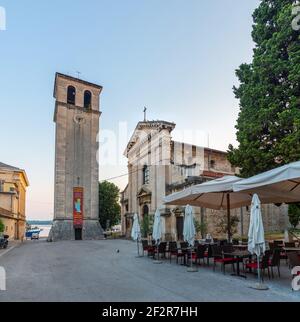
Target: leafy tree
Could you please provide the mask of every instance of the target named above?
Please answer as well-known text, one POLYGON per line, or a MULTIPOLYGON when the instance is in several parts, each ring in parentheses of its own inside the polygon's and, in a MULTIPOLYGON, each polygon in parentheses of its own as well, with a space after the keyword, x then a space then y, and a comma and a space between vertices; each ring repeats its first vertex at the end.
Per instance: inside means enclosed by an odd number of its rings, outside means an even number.
POLYGON ((289 216, 289 220, 294 229, 297 227, 300 221, 300 204, 290 204, 289 207, 289 212, 288 210, 289 216))
POLYGON ((295 0, 262 0, 253 15, 254 22, 252 36, 255 45, 253 59, 250 64, 242 64, 236 72, 240 83, 239 87, 234 87, 235 96, 240 102, 240 111, 236 126, 239 145, 236 149, 229 145, 229 159, 232 164, 241 168, 241 175, 245 177, 254 175, 287 163, 299 160, 300 150, 300 31, 292 29, 292 22, 295 17, 291 12, 295 0))
POLYGON ((31 228, 31 226, 27 220, 26 222, 26 230, 30 230, 31 228))
MULTIPOLYGON (((217 222, 216 229, 217 233, 222 234, 227 234, 228 232, 228 223, 227 214, 223 213, 217 218, 217 222)), ((231 215, 230 218, 230 223, 229 221, 231 236, 229 237, 231 237, 238 232, 237 231, 239 220, 238 216, 235 215, 231 215)))
POLYGON ((204 237, 207 232, 207 223, 205 222, 201 222, 195 219, 194 220, 195 229, 198 235, 200 232, 203 239, 204 237))
POLYGON ((119 202, 119 196, 120 190, 115 184, 105 181, 99 183, 99 217, 100 223, 103 229, 107 229, 119 223, 120 219, 121 208, 119 202))
POLYGON ((3 233, 5 229, 5 226, 2 220, 0 218, 0 233, 3 233))
POLYGON ((149 216, 148 214, 144 214, 144 216, 142 220, 141 227, 141 231, 143 239, 144 238, 148 237, 148 235, 150 232, 150 223, 149 216))

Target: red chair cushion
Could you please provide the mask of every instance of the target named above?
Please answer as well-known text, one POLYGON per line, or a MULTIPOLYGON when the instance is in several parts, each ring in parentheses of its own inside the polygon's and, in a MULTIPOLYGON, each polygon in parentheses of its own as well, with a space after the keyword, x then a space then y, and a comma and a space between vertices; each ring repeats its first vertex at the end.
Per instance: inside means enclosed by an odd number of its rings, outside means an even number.
POLYGON ((246 268, 257 269, 258 268, 258 264, 256 262, 254 263, 250 263, 246 264, 246 268))

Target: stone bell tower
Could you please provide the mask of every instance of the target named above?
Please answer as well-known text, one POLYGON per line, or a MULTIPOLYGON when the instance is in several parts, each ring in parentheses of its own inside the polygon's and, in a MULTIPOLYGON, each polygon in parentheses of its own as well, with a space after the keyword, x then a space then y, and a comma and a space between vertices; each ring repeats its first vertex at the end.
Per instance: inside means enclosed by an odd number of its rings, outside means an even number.
POLYGON ((52 241, 63 240, 100 239, 103 237, 103 231, 99 223, 98 178, 99 173, 98 158, 98 143, 97 138, 99 130, 99 119, 101 114, 99 106, 99 98, 103 87, 72 77, 58 73, 55 78, 54 97, 56 100, 55 106, 54 121, 56 125, 55 156, 55 182, 54 205, 54 219, 52 228, 49 237, 52 241))

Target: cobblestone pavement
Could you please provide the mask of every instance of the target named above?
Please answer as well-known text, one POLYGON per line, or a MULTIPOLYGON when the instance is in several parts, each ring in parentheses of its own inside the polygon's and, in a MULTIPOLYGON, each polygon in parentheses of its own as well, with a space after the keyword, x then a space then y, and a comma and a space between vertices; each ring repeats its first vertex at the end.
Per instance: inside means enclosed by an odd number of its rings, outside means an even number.
POLYGON ((224 277, 219 268, 214 273, 211 267, 199 267, 198 273, 188 273, 186 267, 164 260, 161 265, 154 265, 152 260, 147 257, 136 258, 136 244, 130 241, 122 240, 111 240, 49 243, 41 241, 27 241, 0 257, 0 266, 5 267, 7 278, 7 291, 0 291, 0 301, 97 301, 101 302, 112 301, 122 302, 127 301, 223 301, 300 301, 300 292, 291 292, 291 279, 287 267, 281 267, 284 277, 280 279, 275 274, 275 279, 270 281, 266 277, 266 282, 271 289, 267 291, 257 291, 248 287, 257 281, 251 276, 245 280, 230 275, 230 267, 224 277))

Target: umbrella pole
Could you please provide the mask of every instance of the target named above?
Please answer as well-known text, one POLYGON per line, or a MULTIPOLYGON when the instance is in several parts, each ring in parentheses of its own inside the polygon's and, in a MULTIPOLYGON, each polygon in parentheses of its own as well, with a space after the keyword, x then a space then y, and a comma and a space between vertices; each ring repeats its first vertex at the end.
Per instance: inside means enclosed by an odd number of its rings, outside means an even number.
POLYGON ((155 252, 154 254, 154 258, 153 263, 156 264, 162 264, 162 261, 159 260, 159 255, 158 250, 159 244, 157 241, 157 261, 155 258, 155 252))
POLYGON ((261 284, 262 283, 261 276, 260 261, 260 256, 258 256, 258 283, 261 284))
POLYGON ((139 244, 139 239, 137 239, 137 256, 135 257, 139 258, 144 256, 140 255, 139 244))
POLYGON ((257 290, 267 290, 269 289, 267 285, 265 285, 262 281, 261 275, 260 262, 260 255, 257 255, 257 269, 258 279, 258 283, 255 285, 250 287, 257 290))
POLYGON ((227 217, 228 233, 228 242, 231 242, 231 222, 230 205, 230 195, 231 194, 227 193, 227 217))
POLYGON ((190 267, 188 267, 187 271, 190 272, 196 272, 198 271, 197 267, 193 267, 193 263, 192 252, 192 247, 190 247, 190 257, 191 263, 190 267))

